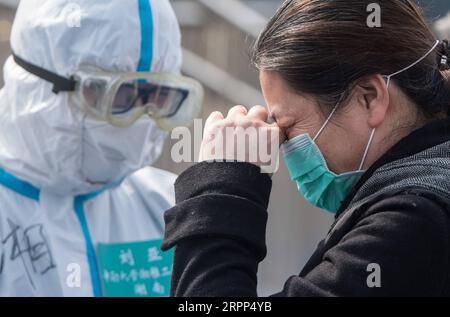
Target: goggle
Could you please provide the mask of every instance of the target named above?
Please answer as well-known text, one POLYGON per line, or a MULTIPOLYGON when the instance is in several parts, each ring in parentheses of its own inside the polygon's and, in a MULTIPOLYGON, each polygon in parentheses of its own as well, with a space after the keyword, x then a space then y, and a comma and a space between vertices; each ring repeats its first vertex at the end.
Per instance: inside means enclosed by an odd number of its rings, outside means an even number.
POLYGON ((88 66, 81 66, 71 78, 66 78, 29 63, 14 54, 13 55, 15 62, 29 72, 53 84, 53 92, 57 94, 62 91, 69 92, 72 105, 76 106, 82 111, 93 118, 106 121, 117 127, 126 127, 131 125, 141 117, 146 114, 153 118, 156 122, 174 117, 183 109, 190 109, 190 111, 182 111, 183 115, 190 114, 185 118, 176 118, 177 125, 188 125, 200 113, 203 100, 204 92, 201 84, 194 79, 175 74, 138 72, 134 73, 115 73, 88 66))

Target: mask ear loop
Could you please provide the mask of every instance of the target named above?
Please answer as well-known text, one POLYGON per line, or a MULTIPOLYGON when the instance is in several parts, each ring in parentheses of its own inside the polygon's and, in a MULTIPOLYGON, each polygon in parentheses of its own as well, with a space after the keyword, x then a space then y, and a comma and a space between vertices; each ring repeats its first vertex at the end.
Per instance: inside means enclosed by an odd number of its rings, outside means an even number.
POLYGON ((361 161, 360 165, 358 169, 358 171, 361 171, 366 160, 368 153, 370 147, 373 141, 374 136, 376 131, 376 128, 373 128, 368 142, 364 152, 363 157, 361 161))
POLYGON ((386 85, 387 83, 387 88, 389 88, 391 77, 391 75, 387 76, 386 75, 387 80, 386 85))
MULTIPOLYGON (((407 67, 404 68, 394 73, 387 76, 383 76, 387 78, 387 86, 388 88, 391 80, 391 77, 395 76, 413 67, 419 63, 423 60, 439 45, 440 41, 438 39, 436 42, 430 50, 423 56, 415 62, 407 67)), ((372 132, 367 145, 361 162, 358 170, 362 170, 364 164, 367 157, 370 146, 372 143, 376 129, 375 127, 372 131, 372 132)))
POLYGON ((395 76, 413 67, 419 63, 423 60, 439 45, 440 42, 441 41, 437 40, 433 47, 423 56, 415 62, 412 64, 392 74, 383 76, 387 78, 387 86, 388 88, 391 80, 391 77, 395 76))
POLYGON ((333 109, 331 113, 328 117, 325 122, 316 135, 313 139, 314 143, 323 131, 329 122, 336 111, 339 105, 339 102, 333 109))
POLYGON ((336 105, 333 109, 329 116, 327 118, 325 122, 319 130, 313 139, 314 143, 320 135, 328 124, 331 119, 332 118, 334 114, 337 110, 340 104, 341 103, 344 96, 344 94, 342 94, 339 100, 336 105))

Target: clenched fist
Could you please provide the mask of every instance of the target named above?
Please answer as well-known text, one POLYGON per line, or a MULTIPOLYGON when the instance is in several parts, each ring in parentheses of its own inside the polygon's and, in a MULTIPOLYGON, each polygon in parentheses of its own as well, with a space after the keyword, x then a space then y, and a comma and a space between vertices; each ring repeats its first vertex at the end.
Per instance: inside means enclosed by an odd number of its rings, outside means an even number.
POLYGON ((202 144, 201 144, 199 161, 206 161, 249 162, 261 167, 262 171, 270 173, 275 172, 278 166, 278 156, 279 146, 284 140, 279 128, 275 123, 268 123, 269 115, 268 111, 263 106, 256 106, 248 110, 243 106, 234 106, 228 113, 226 119, 221 112, 213 112, 206 121, 202 144))

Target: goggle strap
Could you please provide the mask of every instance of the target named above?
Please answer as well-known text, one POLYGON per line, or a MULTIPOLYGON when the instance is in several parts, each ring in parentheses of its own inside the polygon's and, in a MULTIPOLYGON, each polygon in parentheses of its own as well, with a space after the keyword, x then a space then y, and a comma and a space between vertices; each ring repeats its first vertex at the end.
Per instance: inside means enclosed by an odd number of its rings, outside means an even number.
POLYGON ((76 81, 73 77, 67 78, 54 73, 35 65, 28 62, 18 56, 14 53, 12 53, 15 62, 24 69, 30 73, 36 76, 53 84, 53 88, 52 90, 56 95, 60 92, 74 91, 76 87, 76 81))

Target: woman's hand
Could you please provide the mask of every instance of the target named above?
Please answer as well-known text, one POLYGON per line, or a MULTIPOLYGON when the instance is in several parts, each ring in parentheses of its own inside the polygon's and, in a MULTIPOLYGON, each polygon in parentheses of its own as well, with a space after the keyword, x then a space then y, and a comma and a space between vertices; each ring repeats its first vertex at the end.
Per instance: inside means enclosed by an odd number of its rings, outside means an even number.
POLYGON ((260 106, 256 106, 248 110, 243 106, 234 106, 228 113, 225 119, 222 113, 217 111, 212 113, 206 121, 203 139, 200 150, 200 154, 199 161, 234 161, 249 162, 261 167, 264 172, 272 173, 275 172, 278 166, 278 156, 279 146, 284 140, 279 128, 275 123, 267 123, 269 119, 269 114, 265 107, 260 106))

